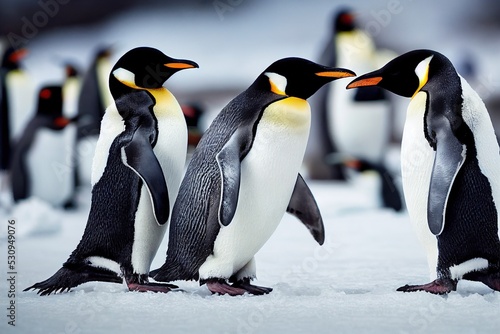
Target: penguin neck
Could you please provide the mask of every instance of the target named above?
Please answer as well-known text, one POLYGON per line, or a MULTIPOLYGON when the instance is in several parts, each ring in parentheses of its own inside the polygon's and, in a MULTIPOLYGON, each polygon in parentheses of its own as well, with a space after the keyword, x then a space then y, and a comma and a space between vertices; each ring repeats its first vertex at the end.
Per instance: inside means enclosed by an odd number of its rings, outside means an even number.
MULTIPOLYGON (((461 81, 459 76, 451 64, 447 59, 438 59, 441 63, 437 70, 430 71, 428 81, 420 90, 426 92, 428 97, 425 115, 425 122, 434 117, 446 117, 449 121, 455 134, 459 136, 465 132, 458 129, 464 126, 461 111, 463 105, 463 101, 461 81)), ((425 133, 427 139, 432 146, 434 145, 430 135, 427 131, 427 125, 425 125, 426 132, 425 133)), ((465 138, 459 138, 460 142, 464 142, 465 138)))
POLYGON ((113 98, 116 101, 120 99, 123 96, 134 92, 137 91, 137 88, 131 87, 125 84, 124 84, 114 77, 114 75, 110 75, 109 78, 109 88, 113 98))

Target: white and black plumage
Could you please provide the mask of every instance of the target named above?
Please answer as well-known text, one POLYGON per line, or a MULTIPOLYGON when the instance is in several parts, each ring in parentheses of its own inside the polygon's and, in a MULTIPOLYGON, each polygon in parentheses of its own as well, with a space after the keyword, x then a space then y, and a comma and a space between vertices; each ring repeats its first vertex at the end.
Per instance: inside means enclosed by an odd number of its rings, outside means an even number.
POLYGON ((464 79, 458 75, 451 62, 442 54, 429 50, 415 50, 396 58, 379 70, 360 76, 349 84, 348 88, 378 86, 405 97, 411 97, 404 129, 401 154, 403 190, 411 221, 420 240, 426 249, 431 276, 437 279, 428 284, 401 287, 399 291, 415 291, 422 290, 438 294, 447 293, 456 289, 457 281, 463 279, 479 281, 500 292, 500 251, 498 205, 500 198, 500 159, 499 148, 491 121, 483 102, 464 79))
POLYGON ((60 270, 51 277, 26 289, 36 289, 42 295, 68 290, 80 284, 90 281, 120 282, 124 280, 130 290, 168 292, 172 286, 148 282, 148 275, 151 263, 166 230, 171 208, 175 199, 184 168, 187 148, 187 128, 181 109, 175 98, 163 85, 170 76, 180 70, 199 66, 191 61, 174 59, 153 48, 142 47, 133 49, 120 58, 109 75, 109 85, 115 101, 105 112, 93 162, 91 207, 86 227, 81 241, 60 270))
POLYGON ((157 281, 198 280, 214 293, 238 295, 248 292, 254 294, 268 293, 272 289, 249 284, 255 277, 255 255, 273 233, 285 212, 293 213, 305 224, 319 243, 323 244, 324 234, 322 219, 314 198, 299 172, 308 138, 310 123, 310 109, 306 100, 323 85, 335 79, 355 75, 351 71, 322 66, 301 58, 286 58, 276 61, 260 74, 250 87, 230 102, 215 119, 200 141, 189 164, 173 209, 166 263, 160 268, 151 272, 151 276, 157 281))

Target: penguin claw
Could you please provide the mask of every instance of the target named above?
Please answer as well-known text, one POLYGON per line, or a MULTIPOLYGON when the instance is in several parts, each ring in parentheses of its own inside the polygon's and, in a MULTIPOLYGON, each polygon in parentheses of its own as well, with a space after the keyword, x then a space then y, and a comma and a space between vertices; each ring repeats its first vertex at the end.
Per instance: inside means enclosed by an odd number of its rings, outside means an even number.
POLYGON ((397 289, 397 291, 404 292, 410 292, 423 291, 428 292, 434 294, 443 295, 456 290, 457 282, 451 279, 437 279, 427 284, 419 285, 406 285, 397 289))
POLYGON ((215 280, 210 280, 206 282, 206 284, 208 288, 212 293, 213 294, 218 294, 223 295, 227 294, 231 296, 236 296, 246 294, 247 290, 240 288, 232 286, 226 283, 225 280, 213 279, 215 280))
POLYGON ((267 287, 259 286, 250 284, 250 282, 248 279, 244 279, 244 280, 236 282, 231 286, 243 289, 250 293, 254 295, 260 295, 269 294, 274 289, 267 287))

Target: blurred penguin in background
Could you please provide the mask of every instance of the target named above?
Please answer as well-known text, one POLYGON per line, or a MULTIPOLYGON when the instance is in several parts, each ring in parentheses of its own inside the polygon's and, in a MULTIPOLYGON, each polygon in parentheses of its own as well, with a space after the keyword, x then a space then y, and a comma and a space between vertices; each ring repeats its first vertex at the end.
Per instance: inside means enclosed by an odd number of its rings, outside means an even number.
POLYGON ((65 76, 65 80, 63 86, 63 114, 67 117, 71 119, 76 117, 78 113, 78 105, 81 87, 82 83, 82 79, 80 73, 78 69, 75 65, 68 62, 64 66, 65 76))
POLYGON ((15 144, 11 164, 11 178, 13 199, 16 203, 30 197, 36 197, 54 206, 68 208, 73 206, 72 199, 74 187, 74 181, 71 160, 73 144, 75 138, 76 126, 67 118, 63 116, 63 88, 59 85, 49 85, 41 88, 39 92, 37 112, 28 123, 19 139, 15 144))
POLYGON ((88 70, 83 77, 78 103, 78 113, 77 144, 76 157, 77 155, 76 170, 77 186, 81 184, 90 185, 91 172, 92 168, 92 161, 98 136, 99 136, 101 121, 106 107, 113 102, 111 94, 108 87, 108 78, 112 65, 110 61, 111 51, 111 47, 102 47, 97 50, 95 57, 88 70))
MULTIPOLYGON (((342 85, 333 83, 323 87, 318 93, 315 102, 318 117, 313 117, 313 129, 306 160, 310 179, 325 179, 346 180, 346 170, 344 165, 335 157, 335 153, 339 153, 343 156, 353 156, 367 161, 372 164, 383 165, 385 156, 391 137, 391 103, 388 98, 387 93, 378 88, 355 91, 346 91, 342 85)), ((318 63, 329 66, 348 68, 356 72, 370 71, 385 63, 394 56, 393 52, 377 50, 371 36, 357 26, 355 13, 351 9, 345 8, 335 12, 332 19, 331 34, 318 63)))
POLYGON ((200 140, 203 133, 203 129, 201 128, 200 119, 204 113, 203 108, 199 103, 194 102, 192 103, 186 103, 181 105, 182 112, 185 118, 188 129, 188 143, 189 149, 194 149, 197 145, 200 140))
MULTIPOLYGON (((78 121, 78 105, 82 81, 80 70, 73 64, 67 61, 64 66, 65 77, 62 89, 63 99, 63 115, 74 123, 75 128, 78 121)), ((71 159, 71 168, 73 175, 73 193, 70 200, 69 198, 64 208, 69 209, 75 209, 77 205, 77 199, 76 201, 78 179, 77 170, 78 158, 77 149, 76 130, 72 130, 74 133, 74 137, 68 145, 72 146, 66 150, 70 150, 71 154, 68 158, 71 159)))
POLYGON ((26 123, 32 109, 32 98, 33 88, 28 76, 22 68, 21 61, 27 54, 27 49, 15 49, 8 46, 3 54, 0 70, 0 191, 6 190, 8 181, 8 172, 10 167, 11 151, 13 142, 19 134, 22 128, 26 123))

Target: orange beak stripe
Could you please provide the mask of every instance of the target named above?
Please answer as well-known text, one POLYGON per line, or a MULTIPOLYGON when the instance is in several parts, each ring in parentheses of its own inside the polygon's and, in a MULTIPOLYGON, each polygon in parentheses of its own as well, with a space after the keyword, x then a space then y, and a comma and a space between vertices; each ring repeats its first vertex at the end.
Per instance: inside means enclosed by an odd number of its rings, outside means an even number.
POLYGON ((372 77, 374 78, 369 78, 358 80, 360 81, 355 81, 351 83, 347 86, 347 89, 360 87, 371 86, 376 86, 382 79, 382 77, 372 77))
POLYGON ((356 76, 353 74, 348 72, 332 71, 323 71, 325 72, 320 72, 314 73, 318 76, 323 77, 329 77, 340 78, 351 77, 356 76))
POLYGON ((181 69, 194 68, 194 66, 190 64, 182 63, 165 63, 164 66, 175 69, 181 69))

